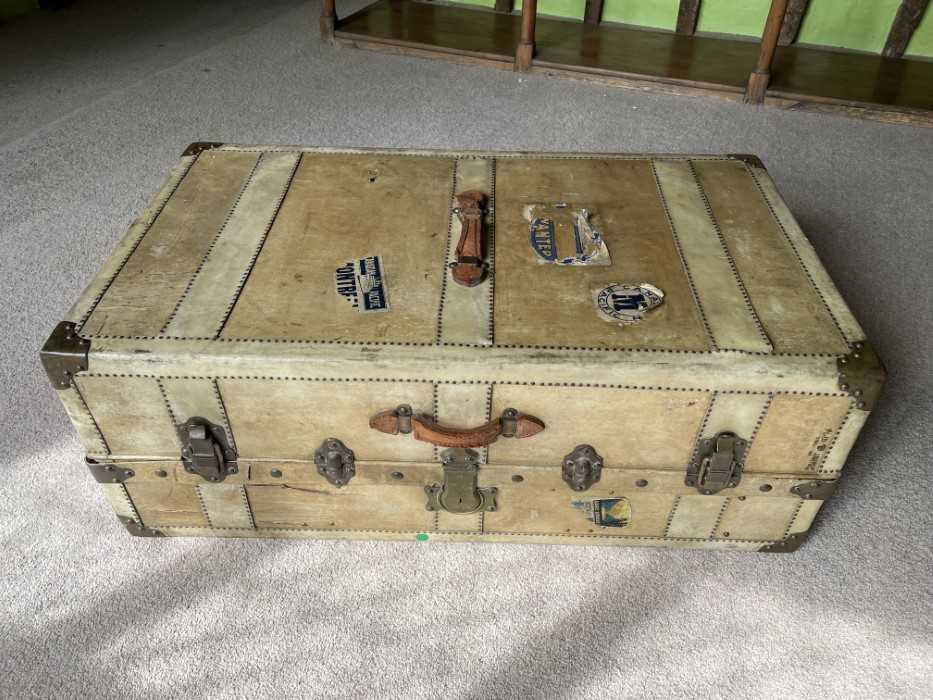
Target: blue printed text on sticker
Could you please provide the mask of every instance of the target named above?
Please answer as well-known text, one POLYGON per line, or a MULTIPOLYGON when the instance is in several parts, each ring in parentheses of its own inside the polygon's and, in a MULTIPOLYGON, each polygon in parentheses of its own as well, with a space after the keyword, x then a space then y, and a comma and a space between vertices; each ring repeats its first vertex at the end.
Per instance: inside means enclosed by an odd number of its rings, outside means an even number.
POLYGON ((337 293, 344 297, 355 308, 362 313, 389 311, 389 305, 384 273, 384 268, 381 256, 370 256, 347 262, 335 270, 335 283, 337 293))

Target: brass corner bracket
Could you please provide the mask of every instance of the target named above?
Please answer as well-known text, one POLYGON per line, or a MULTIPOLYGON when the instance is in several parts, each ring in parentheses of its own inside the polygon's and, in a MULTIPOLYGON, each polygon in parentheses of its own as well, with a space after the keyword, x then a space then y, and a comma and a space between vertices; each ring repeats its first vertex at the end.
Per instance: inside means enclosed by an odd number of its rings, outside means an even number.
POLYGON ((61 322, 55 328, 40 351, 40 359, 53 386, 57 389, 66 389, 71 387, 73 375, 88 369, 88 357, 91 345, 90 340, 81 337, 78 333, 76 324, 69 322, 61 322))

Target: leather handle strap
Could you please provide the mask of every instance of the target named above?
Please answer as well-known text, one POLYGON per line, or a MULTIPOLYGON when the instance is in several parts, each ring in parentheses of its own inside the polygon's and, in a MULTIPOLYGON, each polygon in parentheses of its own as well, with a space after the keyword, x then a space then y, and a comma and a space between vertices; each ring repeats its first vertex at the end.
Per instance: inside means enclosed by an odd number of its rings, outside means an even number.
POLYGON ((370 427, 386 434, 412 434, 415 439, 441 447, 469 448, 486 446, 496 441, 500 436, 505 437, 526 438, 541 432, 545 427, 544 423, 536 417, 520 413, 514 409, 506 409, 501 417, 478 427, 466 429, 455 428, 442 425, 429 416, 422 414, 414 414, 410 406, 403 405, 393 410, 381 412, 371 418, 370 427))
POLYGON ((471 190, 456 195, 458 206, 456 212, 462 224, 461 234, 455 252, 456 260, 450 264, 452 278, 458 284, 469 287, 477 286, 485 278, 487 267, 484 261, 483 223, 486 195, 479 191, 471 190))

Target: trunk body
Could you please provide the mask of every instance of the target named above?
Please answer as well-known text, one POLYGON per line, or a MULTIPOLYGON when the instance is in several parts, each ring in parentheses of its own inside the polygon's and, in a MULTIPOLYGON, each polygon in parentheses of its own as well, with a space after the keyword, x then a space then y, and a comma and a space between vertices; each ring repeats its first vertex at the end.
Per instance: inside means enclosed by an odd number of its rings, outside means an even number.
POLYGON ((131 533, 154 535, 480 540, 786 551, 798 546, 836 481, 879 390, 883 372, 852 316, 758 160, 751 157, 419 152, 244 147, 209 144, 191 147, 42 352, 46 367, 86 447, 91 470, 131 533), (469 285, 457 282, 450 266, 464 259, 483 270, 469 285))

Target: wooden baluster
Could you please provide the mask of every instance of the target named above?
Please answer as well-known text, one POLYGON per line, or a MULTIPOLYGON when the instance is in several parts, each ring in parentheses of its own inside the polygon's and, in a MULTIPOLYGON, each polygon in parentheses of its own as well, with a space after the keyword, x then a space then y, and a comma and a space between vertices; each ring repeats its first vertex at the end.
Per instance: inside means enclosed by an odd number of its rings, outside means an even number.
POLYGON ((787 12, 786 12, 778 42, 780 46, 786 46, 795 42, 798 35, 802 21, 809 4, 809 0, 789 0, 787 12))
POLYGON ((322 40, 326 42, 332 43, 334 38, 334 31, 337 18, 336 13, 335 0, 322 0, 321 13, 319 22, 320 26, 320 32, 322 40))
POLYGON ((897 58, 902 57, 911 38, 928 8, 929 0, 902 0, 891 26, 882 54, 884 57, 897 58))
POLYGON ((676 31, 678 34, 693 35, 695 32, 699 12, 700 0, 681 0, 679 8, 676 26, 676 31))
POLYGON ((588 24, 597 25, 600 23, 603 6, 603 0, 586 0, 585 5, 584 18, 584 22, 588 24))
POLYGON ((522 0, 521 23, 521 38, 516 51, 515 70, 525 72, 530 70, 535 47, 535 31, 537 0, 522 0))
POLYGON ((745 102, 755 104, 763 103, 771 75, 771 69, 778 40, 787 8, 788 0, 772 0, 762 37, 758 61, 756 66, 750 75, 745 94, 745 102))

